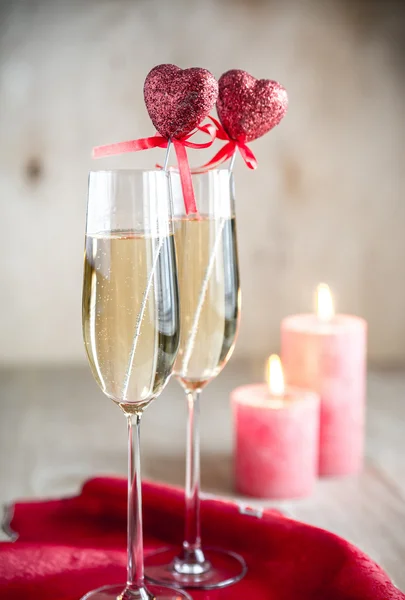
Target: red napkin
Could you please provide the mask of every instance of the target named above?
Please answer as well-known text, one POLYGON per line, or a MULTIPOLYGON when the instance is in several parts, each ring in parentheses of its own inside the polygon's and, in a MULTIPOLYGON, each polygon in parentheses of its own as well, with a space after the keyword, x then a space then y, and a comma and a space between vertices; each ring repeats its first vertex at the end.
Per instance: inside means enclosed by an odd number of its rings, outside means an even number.
MULTIPOLYGON (((224 589, 205 592, 192 592, 193 599, 203 600, 405 600, 405 596, 390 581, 387 575, 374 562, 352 545, 330 533, 283 517, 271 511, 265 511, 261 517, 245 513, 234 503, 210 499, 202 501, 202 528, 204 543, 234 550, 242 554, 248 563, 248 574, 240 583, 224 589)), ((78 600, 85 592, 105 584, 124 582, 126 558, 126 481, 114 478, 98 478, 87 481, 79 496, 61 500, 17 503, 10 527, 20 535, 17 541, 0 544, 0 599, 8 600, 78 600)), ((184 500, 181 490, 157 484, 144 483, 144 530, 145 552, 182 543, 184 500)))

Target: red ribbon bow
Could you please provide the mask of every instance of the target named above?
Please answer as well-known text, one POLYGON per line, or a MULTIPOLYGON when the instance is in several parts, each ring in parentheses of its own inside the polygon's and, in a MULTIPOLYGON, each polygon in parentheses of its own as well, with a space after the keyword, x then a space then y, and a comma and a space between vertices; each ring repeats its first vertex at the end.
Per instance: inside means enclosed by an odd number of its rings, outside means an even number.
POLYGON ((216 138, 227 142, 215 155, 211 160, 200 167, 192 170, 192 173, 197 174, 213 169, 230 159, 238 149, 244 161, 248 168, 253 169, 257 169, 257 160, 250 148, 242 141, 232 139, 225 130, 218 120, 211 116, 207 117, 213 122, 216 128, 216 138))
POLYGON ((173 143, 177 157, 186 213, 198 213, 196 204, 192 182, 191 173, 186 150, 187 147, 197 149, 208 148, 214 142, 216 135, 216 131, 213 125, 207 124, 196 128, 200 131, 209 135, 211 139, 205 143, 195 143, 188 141, 195 132, 195 130, 182 138, 170 140, 162 136, 158 134, 154 136, 145 138, 101 146, 93 148, 92 156, 96 159, 114 155, 145 150, 153 148, 167 148, 170 141, 173 143))

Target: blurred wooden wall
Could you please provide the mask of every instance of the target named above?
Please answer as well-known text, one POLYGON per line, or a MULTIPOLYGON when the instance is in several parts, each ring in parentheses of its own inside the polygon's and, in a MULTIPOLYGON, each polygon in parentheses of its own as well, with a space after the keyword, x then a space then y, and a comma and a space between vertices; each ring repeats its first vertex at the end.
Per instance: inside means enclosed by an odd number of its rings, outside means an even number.
MULTIPOLYGON (((370 359, 377 364, 405 363, 405 152, 404 24, 402 3, 346 0, 224 1, 161 0, 0 1, 0 199, 1 203, 0 270, 0 359, 3 363, 28 362, 79 362, 85 360, 81 337, 81 298, 82 254, 88 170, 94 166, 89 157, 93 145, 153 134, 142 98, 143 79, 153 65, 168 61, 183 66, 205 66, 217 76, 229 68, 244 68, 256 76, 280 80, 290 92, 290 109, 287 118, 275 131, 251 145, 260 163, 257 172, 249 172, 239 160, 236 170, 240 252, 243 292, 243 319, 236 354, 259 361, 278 347, 280 319, 288 313, 312 309, 313 289, 320 280, 328 282, 334 291, 338 310, 363 315, 369 322, 370 359)), ((142 154, 97 163, 96 167, 152 166, 161 153, 142 154)))

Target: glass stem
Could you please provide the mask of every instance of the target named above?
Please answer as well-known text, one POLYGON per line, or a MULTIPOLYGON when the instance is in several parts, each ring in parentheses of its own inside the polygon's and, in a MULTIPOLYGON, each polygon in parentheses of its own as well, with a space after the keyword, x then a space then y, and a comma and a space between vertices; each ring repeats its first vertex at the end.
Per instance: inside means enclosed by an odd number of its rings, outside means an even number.
POLYGON ((127 549, 128 553, 127 572, 127 585, 122 597, 124 599, 140 598, 141 599, 149 597, 144 586, 143 538, 142 527, 142 501, 141 480, 140 457, 140 426, 142 413, 126 414, 128 430, 128 503, 127 526, 127 549))
POLYGON ((199 402, 201 390, 186 391, 188 406, 188 416, 186 462, 185 503, 185 532, 183 546, 181 554, 174 562, 175 571, 185 574, 196 575, 206 572, 210 567, 204 556, 201 546, 200 527, 200 426, 199 422, 200 410, 199 402))
POLYGON ((184 549, 193 551, 199 549, 201 545, 200 530, 200 427, 199 423, 200 411, 199 401, 200 391, 187 392, 188 411, 187 449, 186 454, 186 472, 185 493, 186 507, 184 549))

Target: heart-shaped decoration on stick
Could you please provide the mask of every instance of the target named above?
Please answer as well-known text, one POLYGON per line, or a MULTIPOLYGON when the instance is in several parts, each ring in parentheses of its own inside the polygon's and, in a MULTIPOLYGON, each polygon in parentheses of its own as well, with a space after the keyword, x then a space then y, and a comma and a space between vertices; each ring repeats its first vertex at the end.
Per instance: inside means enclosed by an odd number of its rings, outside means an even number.
POLYGON ((219 80, 219 91, 217 103, 217 110, 219 118, 225 130, 232 139, 243 142, 250 142, 262 136, 276 126, 286 114, 288 106, 288 97, 285 89, 279 82, 264 79, 258 80, 243 70, 230 70, 221 76, 219 80))
POLYGON ((183 70, 173 64, 164 64, 154 67, 147 76, 144 85, 144 99, 150 117, 157 131, 163 136, 169 139, 180 139, 195 129, 208 115, 214 106, 218 95, 218 83, 214 77, 208 70, 201 68, 191 68, 183 70))

